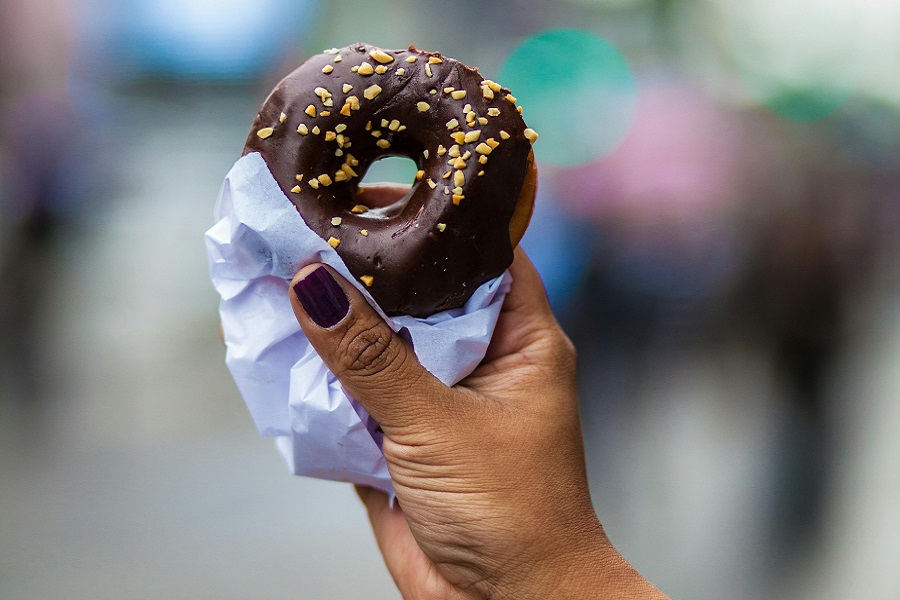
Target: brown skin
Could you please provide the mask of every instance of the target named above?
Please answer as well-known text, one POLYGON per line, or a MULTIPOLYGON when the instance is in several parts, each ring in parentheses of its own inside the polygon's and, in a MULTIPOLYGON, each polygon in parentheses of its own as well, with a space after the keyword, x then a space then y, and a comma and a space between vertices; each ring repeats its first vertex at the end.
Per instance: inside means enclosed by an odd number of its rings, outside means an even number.
MULTIPOLYGON (((385 493, 358 487, 389 571, 405 599, 514 598, 518 600, 557 598, 667 598, 637 573, 612 547, 595 514, 588 489, 576 391, 574 348, 553 317, 539 277, 520 248, 510 269, 515 282, 507 296, 486 358, 471 375, 454 387, 445 386, 420 365, 412 349, 387 326, 353 286, 329 269, 350 300, 349 314, 331 328, 322 329, 309 318, 296 295, 291 298, 296 317, 312 345, 348 390, 381 425, 385 433, 383 449, 401 508, 390 508, 385 493)), ((321 265, 307 265, 296 275, 295 283, 321 265)), ((391 198, 390 186, 369 192, 391 198)))

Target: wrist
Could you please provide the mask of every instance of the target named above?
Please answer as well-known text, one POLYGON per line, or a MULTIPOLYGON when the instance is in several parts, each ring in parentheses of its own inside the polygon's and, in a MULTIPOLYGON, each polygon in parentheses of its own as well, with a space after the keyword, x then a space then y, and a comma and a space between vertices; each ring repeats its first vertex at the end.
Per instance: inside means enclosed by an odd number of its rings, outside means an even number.
POLYGON ((581 535, 563 540, 555 548, 548 543, 539 559, 525 565, 513 582, 509 577, 505 584, 498 585, 487 597, 491 600, 563 600, 632 600, 636 599, 667 600, 666 596, 636 571, 613 546, 605 534, 599 522, 595 518, 593 523, 582 530, 581 535))

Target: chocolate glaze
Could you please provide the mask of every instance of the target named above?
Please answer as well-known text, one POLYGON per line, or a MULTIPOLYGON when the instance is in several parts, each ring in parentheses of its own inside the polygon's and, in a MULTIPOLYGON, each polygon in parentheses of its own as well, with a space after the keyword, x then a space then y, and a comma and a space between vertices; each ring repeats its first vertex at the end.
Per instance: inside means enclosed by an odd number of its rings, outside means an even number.
POLYGON ((424 53, 411 46, 408 50, 382 50, 362 43, 314 56, 278 84, 262 106, 246 142, 244 154, 259 151, 279 185, 312 230, 325 239, 339 239, 336 250, 354 275, 365 282, 371 277, 368 290, 386 313, 422 316, 463 305, 478 286, 502 273, 513 260, 509 226, 524 178, 531 145, 525 134, 525 123, 504 88, 486 100, 478 71, 437 53, 424 53), (409 156, 425 174, 402 200, 386 208, 355 215, 351 209, 360 203, 355 190, 370 164, 385 156, 409 156), (451 167, 449 154, 438 155, 438 145, 448 149, 457 144, 451 133, 482 130, 478 141, 459 144, 460 154, 471 153, 461 170, 451 167), (374 68, 381 64, 369 52, 381 51, 392 57, 384 73, 360 74, 351 68, 366 63, 374 68), (463 198, 455 205, 452 192, 456 170, 464 173, 463 198), (476 148, 490 138, 496 143, 484 165, 476 148), (357 96, 360 108, 348 116, 341 114, 349 96, 357 96), (340 182, 342 165, 355 159, 359 163, 351 168, 357 175, 340 182), (465 104, 488 123, 467 125, 465 104), (308 182, 325 173, 333 182, 314 189, 308 182), (325 140, 342 123, 343 148, 336 139, 325 140), (448 87, 467 92, 463 99, 455 99, 443 90, 448 87), (382 91, 369 100, 363 92, 376 84, 382 91), (330 92, 331 107, 326 106, 317 87, 330 92), (396 120, 405 129, 393 131, 382 123, 396 120), (302 123, 311 131, 307 136, 297 132, 302 123), (272 134, 263 139, 258 131, 272 128, 272 134), (316 118, 305 112, 310 104, 316 108, 316 118), (389 140, 389 148, 378 147, 377 140, 389 140), (456 119, 460 127, 448 129, 447 122, 456 119), (498 108, 499 116, 489 116, 488 108, 498 108), (429 104, 424 112, 416 106, 420 101, 429 104), (333 217, 341 217, 340 225, 332 225, 333 217), (354 86, 344 93, 344 83, 354 86), (503 140, 501 129, 510 136, 503 140))

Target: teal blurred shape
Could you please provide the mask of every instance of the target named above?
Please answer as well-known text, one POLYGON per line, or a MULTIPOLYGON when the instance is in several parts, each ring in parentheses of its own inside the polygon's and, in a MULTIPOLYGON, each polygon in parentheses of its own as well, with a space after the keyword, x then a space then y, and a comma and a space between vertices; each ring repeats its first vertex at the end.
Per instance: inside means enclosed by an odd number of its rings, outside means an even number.
POLYGON ((393 183, 410 184, 414 182, 417 169, 416 163, 410 159, 404 156, 387 156, 376 161, 371 165, 364 175, 361 184, 377 183, 382 182, 393 183))
POLYGON ((849 94, 841 91, 818 88, 784 87, 766 99, 763 103, 769 110, 786 119, 797 122, 811 122, 820 120, 830 115, 842 107, 848 99, 849 94))
POLYGON ((558 29, 541 32, 523 41, 509 56, 501 72, 500 83, 511 90, 523 112, 526 123, 541 136, 535 146, 535 155, 540 162, 563 166, 572 166, 586 163, 606 155, 616 148, 628 133, 636 111, 636 88, 634 76, 625 58, 611 43, 589 32, 577 29, 558 29))

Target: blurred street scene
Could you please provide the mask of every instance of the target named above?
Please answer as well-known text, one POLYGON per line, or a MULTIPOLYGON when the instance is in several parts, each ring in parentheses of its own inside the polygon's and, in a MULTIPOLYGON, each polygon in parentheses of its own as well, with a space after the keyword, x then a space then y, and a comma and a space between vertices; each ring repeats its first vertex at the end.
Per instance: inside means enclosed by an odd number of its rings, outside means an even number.
MULTIPOLYGON (((540 175, 539 204, 523 244, 541 272, 557 314, 578 348, 583 421, 594 504, 613 542, 640 571, 672 597, 698 599, 893 600, 900 594, 900 315, 900 0, 843 2, 702 0, 411 1, 407 0, 126 0, 117 3, 87 0, 0 0, 0 518, 0 599, 398 598, 351 485, 290 477, 271 441, 259 437, 227 371, 203 243, 220 183, 241 150, 257 109, 275 83, 313 53, 358 41, 442 51, 511 88, 540 139, 535 146, 540 175)), ((386 162, 366 179, 412 180, 409 164, 386 162)))

